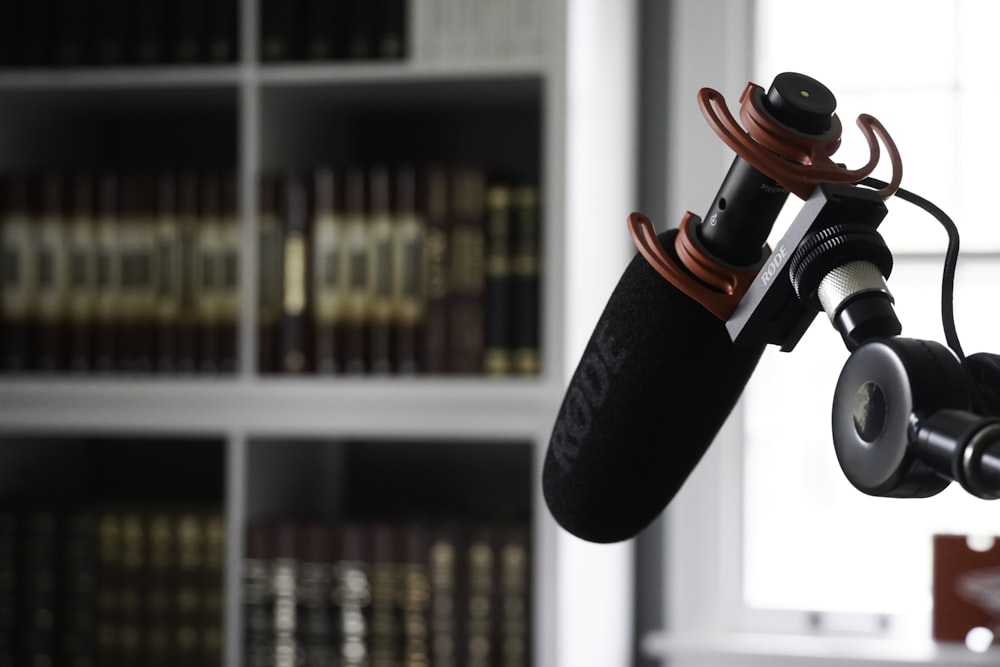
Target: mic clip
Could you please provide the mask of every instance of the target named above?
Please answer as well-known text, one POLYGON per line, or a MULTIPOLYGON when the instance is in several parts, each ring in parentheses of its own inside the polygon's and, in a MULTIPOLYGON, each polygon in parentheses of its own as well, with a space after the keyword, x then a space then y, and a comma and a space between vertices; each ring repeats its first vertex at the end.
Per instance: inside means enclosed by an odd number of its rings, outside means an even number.
POLYGON ((735 310, 764 264, 770 250, 765 244, 758 262, 749 266, 736 266, 727 264, 708 254, 698 238, 696 230, 701 221, 700 217, 690 212, 683 217, 672 247, 668 249, 661 244, 651 220, 641 212, 632 212, 627 219, 627 225, 634 244, 652 268, 675 287, 694 300, 722 321, 726 321, 735 310))

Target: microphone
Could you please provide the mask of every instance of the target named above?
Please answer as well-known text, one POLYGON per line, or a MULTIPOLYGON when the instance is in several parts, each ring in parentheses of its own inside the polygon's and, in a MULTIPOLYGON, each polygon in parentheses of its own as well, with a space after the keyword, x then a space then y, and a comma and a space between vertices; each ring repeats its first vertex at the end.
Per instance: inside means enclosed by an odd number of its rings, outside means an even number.
MULTIPOLYGON (((841 127, 833 94, 818 81, 794 72, 777 75, 767 92, 750 82, 741 97, 741 116, 746 132, 734 121, 716 90, 701 89, 698 99, 703 115, 737 155, 703 221, 689 211, 678 228, 657 235, 650 220, 638 212, 628 216, 628 226, 640 253, 629 264, 610 297, 570 381, 554 425, 542 472, 543 494, 551 514, 566 531, 591 542, 608 543, 632 538, 654 520, 674 497, 707 450, 733 408, 770 340, 759 335, 735 341, 726 324, 750 286, 773 279, 768 267, 777 260, 765 242, 790 191, 805 200, 819 183, 856 183, 877 164, 878 149, 873 134, 885 132, 869 115, 858 119, 873 155, 863 169, 850 171, 829 160, 840 144, 841 127)), ((807 313, 789 282, 789 291, 802 334, 815 312, 807 313)), ((790 253, 782 253, 774 269, 782 268, 790 253)))

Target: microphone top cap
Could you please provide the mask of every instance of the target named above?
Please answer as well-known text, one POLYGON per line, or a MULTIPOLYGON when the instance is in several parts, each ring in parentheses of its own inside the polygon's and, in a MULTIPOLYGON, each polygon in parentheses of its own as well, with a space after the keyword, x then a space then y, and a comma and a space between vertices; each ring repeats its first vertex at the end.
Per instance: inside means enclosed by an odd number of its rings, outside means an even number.
POLYGON ((785 72, 776 76, 765 98, 765 105, 776 120, 798 131, 813 134, 820 134, 830 129, 833 115, 836 108, 836 99, 830 90, 821 83, 812 78, 802 74, 791 72, 785 72))

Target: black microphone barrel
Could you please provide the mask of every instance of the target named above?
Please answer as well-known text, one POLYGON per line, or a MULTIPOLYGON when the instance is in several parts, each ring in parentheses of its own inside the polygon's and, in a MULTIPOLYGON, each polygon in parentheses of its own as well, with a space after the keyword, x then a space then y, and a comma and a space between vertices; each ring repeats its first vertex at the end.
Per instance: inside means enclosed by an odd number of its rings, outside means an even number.
MULTIPOLYGON (((600 318, 570 382, 556 420, 543 468, 543 492, 551 514, 564 529, 582 539, 603 544, 632 538, 659 515, 681 487, 712 442, 740 396, 763 351, 764 344, 742 347, 732 343, 724 323, 660 276, 641 255, 636 255, 622 276, 600 318)), ((664 248, 672 248, 676 229, 659 235, 664 248)))

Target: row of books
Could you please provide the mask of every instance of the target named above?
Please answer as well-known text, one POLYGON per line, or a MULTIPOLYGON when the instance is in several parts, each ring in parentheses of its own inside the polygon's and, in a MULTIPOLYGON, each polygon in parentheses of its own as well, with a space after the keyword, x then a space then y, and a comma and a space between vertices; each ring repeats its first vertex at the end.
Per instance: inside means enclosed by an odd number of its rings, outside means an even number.
POLYGON ((531 661, 531 546, 526 522, 472 521, 459 523, 308 520, 281 518, 248 524, 244 569, 243 600, 245 625, 244 665, 262 667, 278 664, 331 665, 434 665, 438 667, 526 667, 531 661))
POLYGON ((0 510, 0 665, 76 665, 80 667, 123 667, 135 665, 216 667, 222 662, 223 584, 225 534, 221 511, 216 507, 165 508, 125 503, 87 510, 10 507, 0 510))
POLYGON ((11 174, 2 180, 0 205, 0 369, 10 372, 233 372, 235 365, 240 236, 236 212, 235 180, 233 173, 188 171, 155 173, 73 173, 11 174))
POLYGON ((44 0, 6 0, 0 3, 0 67, 56 67, 150 65, 170 63, 222 63, 235 61, 237 57, 237 0, 44 0))
MULTIPOLYGON (((260 0, 260 59, 264 62, 358 60, 398 60, 408 57, 409 47, 408 0, 260 0)), ((422 4, 422 0, 411 4, 416 7, 422 4)))
POLYGON ((537 374, 540 366, 539 335, 540 196, 537 184, 512 184, 491 177, 486 167, 465 165, 436 165, 423 167, 318 168, 309 173, 283 172, 264 175, 261 187, 260 245, 259 366, 262 372, 338 374, 537 374))

